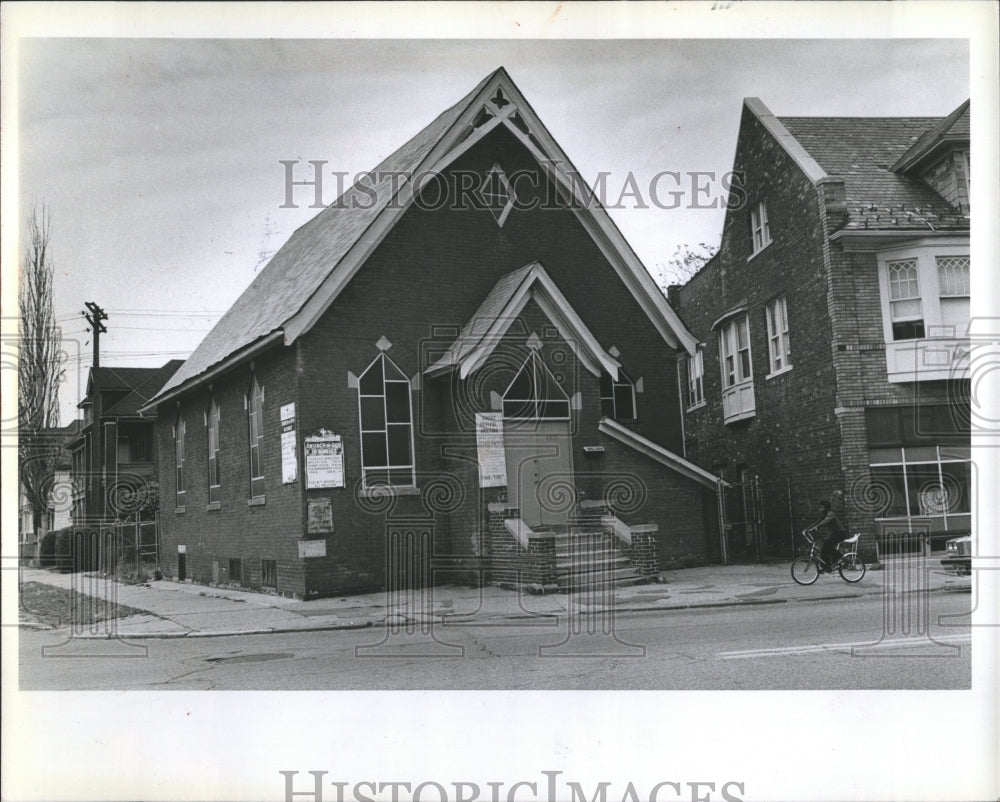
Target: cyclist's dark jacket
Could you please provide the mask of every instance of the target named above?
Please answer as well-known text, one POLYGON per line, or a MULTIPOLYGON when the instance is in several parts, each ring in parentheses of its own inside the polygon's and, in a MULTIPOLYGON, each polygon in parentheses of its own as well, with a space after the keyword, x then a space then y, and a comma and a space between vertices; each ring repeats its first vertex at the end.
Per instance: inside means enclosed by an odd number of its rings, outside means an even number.
POLYGON ((829 510, 821 521, 815 524, 814 528, 834 541, 838 541, 843 540, 846 536, 846 530, 833 511, 829 510))

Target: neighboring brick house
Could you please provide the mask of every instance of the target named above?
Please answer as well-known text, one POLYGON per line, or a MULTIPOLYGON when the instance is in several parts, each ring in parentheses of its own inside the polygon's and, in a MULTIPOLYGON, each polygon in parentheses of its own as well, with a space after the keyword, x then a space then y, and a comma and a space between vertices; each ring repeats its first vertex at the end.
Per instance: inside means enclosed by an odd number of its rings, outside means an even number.
POLYGON ((148 402, 181 365, 183 360, 170 360, 159 368, 93 367, 89 372, 86 396, 78 405, 84 416, 78 434, 70 443, 73 483, 72 522, 82 525, 114 520, 118 512, 117 500, 127 497, 142 483, 157 480, 156 441, 154 435, 155 415, 140 415, 139 407, 148 402))
POLYGON ((755 97, 744 101, 734 168, 743 178, 730 200, 719 251, 687 284, 670 292, 675 307, 703 345, 683 369, 688 377, 685 423, 688 458, 733 482, 726 496, 727 534, 721 546, 726 561, 790 552, 793 535, 815 519, 818 500, 830 498, 852 531, 862 531, 867 542, 899 532, 943 532, 970 529, 969 358, 969 102, 945 118, 777 118, 755 97))
POLYGON ((603 209, 584 194, 566 157, 503 69, 494 72, 290 238, 150 404, 157 412, 161 463, 163 571, 201 583, 234 584, 304 597, 476 578, 545 589, 576 584, 579 548, 621 582, 647 577, 667 563, 703 562, 713 531, 718 480, 683 458, 677 354, 693 352, 695 342, 603 209))

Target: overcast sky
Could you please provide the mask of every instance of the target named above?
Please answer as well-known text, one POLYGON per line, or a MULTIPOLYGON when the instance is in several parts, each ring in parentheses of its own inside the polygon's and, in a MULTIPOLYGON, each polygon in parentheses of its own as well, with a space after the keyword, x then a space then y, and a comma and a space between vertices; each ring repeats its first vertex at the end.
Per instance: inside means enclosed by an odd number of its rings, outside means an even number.
MULTIPOLYGON (((310 190, 298 190, 299 209, 284 209, 284 160, 302 159, 301 179, 310 176, 307 160, 326 160, 328 169, 355 173, 373 166, 502 64, 587 181, 606 171, 609 200, 616 199, 631 172, 645 196, 651 176, 663 170, 724 172, 732 166, 742 98, 757 95, 777 116, 944 116, 969 96, 969 52, 965 40, 364 40, 22 39, 19 63, 20 194, 22 215, 42 202, 51 209, 56 279, 56 309, 72 353, 79 342, 84 368, 91 362, 79 310, 91 300, 109 310, 108 334, 102 338, 102 365, 153 365, 188 355, 216 318, 252 279, 262 248, 275 250, 312 215, 310 190)), ((721 210, 642 208, 631 202, 611 214, 649 270, 666 261, 681 243, 719 243, 721 210)), ((62 398, 64 423, 71 419, 84 381, 72 375, 62 398)))

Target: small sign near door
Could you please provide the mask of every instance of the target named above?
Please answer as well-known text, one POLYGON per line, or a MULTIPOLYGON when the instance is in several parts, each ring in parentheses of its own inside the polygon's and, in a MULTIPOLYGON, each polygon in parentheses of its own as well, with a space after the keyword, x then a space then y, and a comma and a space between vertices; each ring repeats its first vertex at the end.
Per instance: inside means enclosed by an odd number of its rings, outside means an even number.
POLYGON ((476 413, 476 435, 478 455, 480 488, 507 486, 506 460, 504 446, 502 413, 476 413))

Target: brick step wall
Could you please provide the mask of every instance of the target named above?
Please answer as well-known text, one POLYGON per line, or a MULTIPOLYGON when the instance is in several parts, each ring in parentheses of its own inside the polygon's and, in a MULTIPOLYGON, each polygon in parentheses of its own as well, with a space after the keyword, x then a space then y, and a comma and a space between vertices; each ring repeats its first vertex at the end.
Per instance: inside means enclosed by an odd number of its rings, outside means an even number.
POLYGON ((571 591, 599 587, 607 588, 622 587, 648 581, 631 563, 630 559, 622 553, 613 537, 602 530, 579 531, 574 525, 565 530, 554 532, 556 581, 561 590, 571 591))

